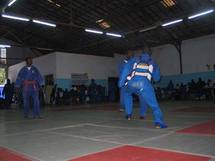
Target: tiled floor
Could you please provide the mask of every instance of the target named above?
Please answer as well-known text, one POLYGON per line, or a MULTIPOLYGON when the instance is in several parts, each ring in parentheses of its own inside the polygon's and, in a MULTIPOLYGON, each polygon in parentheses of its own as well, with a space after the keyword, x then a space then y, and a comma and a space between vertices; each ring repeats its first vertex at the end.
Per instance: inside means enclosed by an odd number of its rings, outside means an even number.
MULTIPOLYGON (((215 119, 215 113, 193 112, 172 112, 177 109, 196 106, 196 108, 209 107, 215 107, 215 102, 162 102, 161 106, 164 112, 165 119, 170 128, 164 129, 155 129, 154 127, 150 109, 146 120, 138 120, 138 109, 135 109, 135 119, 128 121, 124 119, 123 113, 121 113, 116 110, 97 110, 93 109, 83 110, 66 110, 54 111, 49 108, 44 109, 44 119, 38 120, 23 120, 21 111, 15 110, 6 111, 2 110, 0 112, 0 147, 7 148, 34 159, 44 161, 64 161, 84 155, 98 152, 107 149, 125 145, 130 145, 155 148, 173 151, 177 151, 201 155, 211 156, 213 161, 215 161, 215 136, 206 136, 189 134, 177 133, 175 131, 201 123, 215 119)), ((118 108, 118 104, 106 104, 104 105, 96 105, 98 107, 112 108, 114 107, 118 108)), ((72 107, 59 107, 63 109, 75 108, 71 106, 72 107)))

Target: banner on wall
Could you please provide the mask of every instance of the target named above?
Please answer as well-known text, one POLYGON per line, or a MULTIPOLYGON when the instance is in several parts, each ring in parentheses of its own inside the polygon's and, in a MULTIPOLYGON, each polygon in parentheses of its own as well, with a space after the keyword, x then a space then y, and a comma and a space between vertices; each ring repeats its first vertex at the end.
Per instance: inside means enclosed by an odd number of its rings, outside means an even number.
POLYGON ((88 74, 86 73, 72 73, 71 76, 72 84, 75 85, 82 85, 87 83, 88 81, 88 74))

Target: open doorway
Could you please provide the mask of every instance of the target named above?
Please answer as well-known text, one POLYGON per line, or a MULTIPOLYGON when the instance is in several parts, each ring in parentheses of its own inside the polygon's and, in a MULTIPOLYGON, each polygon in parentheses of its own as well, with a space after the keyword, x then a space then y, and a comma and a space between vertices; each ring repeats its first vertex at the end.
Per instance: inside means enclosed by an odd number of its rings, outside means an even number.
POLYGON ((52 74, 48 74, 50 75, 45 75, 45 83, 44 92, 45 96, 44 100, 44 104, 50 104, 51 100, 50 102, 51 98, 51 96, 54 85, 54 75, 52 74))
POLYGON ((114 77, 109 77, 108 80, 108 91, 109 101, 111 102, 115 102, 119 100, 119 89, 117 85, 118 83, 118 78, 114 77))
POLYGON ((54 84, 54 78, 53 74, 49 74, 51 75, 45 75, 45 84, 46 86, 49 85, 53 86, 54 84))

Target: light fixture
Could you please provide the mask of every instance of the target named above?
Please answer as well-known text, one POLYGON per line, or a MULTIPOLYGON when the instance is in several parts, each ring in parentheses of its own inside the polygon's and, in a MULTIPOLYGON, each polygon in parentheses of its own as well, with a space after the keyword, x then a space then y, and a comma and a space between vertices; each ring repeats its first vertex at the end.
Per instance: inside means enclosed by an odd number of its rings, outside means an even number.
POLYGON ((62 7, 60 4, 56 3, 55 2, 51 0, 47 0, 48 2, 55 5, 60 8, 61 7, 62 7))
POLYGON ((55 3, 51 0, 46 0, 50 3, 55 3))
POLYGON ((0 48, 11 48, 11 45, 0 44, 0 48))
POLYGON ((55 4, 57 7, 61 7, 61 5, 57 3, 55 4))
POLYGON ((12 6, 17 0, 13 0, 9 2, 8 7, 12 6))
POLYGON ((101 23, 105 20, 104 19, 100 19, 95 22, 97 23, 101 23))
POLYGON ((178 23, 183 21, 183 19, 180 19, 173 21, 162 24, 163 27, 167 26, 178 23))
POLYGON ((172 7, 176 5, 176 0, 162 0, 161 2, 164 7, 168 8, 172 7))
POLYGON ((54 24, 42 21, 38 20, 31 20, 35 23, 40 24, 52 27, 56 27, 56 24, 54 24))
POLYGON ((23 21, 31 21, 29 19, 21 17, 13 16, 4 14, 0 15, 5 18, 13 19, 23 21))
POLYGON ((89 29, 85 29, 85 32, 87 32, 99 34, 103 34, 103 32, 101 31, 89 29))
POLYGON ((188 19, 192 19, 198 17, 208 14, 212 13, 213 12, 215 11, 212 9, 210 10, 199 13, 196 14, 189 17, 188 18, 188 19))
POLYGON ((122 37, 122 35, 113 33, 106 33, 106 35, 116 37, 122 37))
POLYGON ((147 27, 140 30, 139 32, 144 32, 155 29, 159 26, 155 25, 153 26, 147 27))
POLYGON ((110 23, 103 19, 100 19, 95 22, 101 27, 101 28, 106 29, 111 27, 110 23))

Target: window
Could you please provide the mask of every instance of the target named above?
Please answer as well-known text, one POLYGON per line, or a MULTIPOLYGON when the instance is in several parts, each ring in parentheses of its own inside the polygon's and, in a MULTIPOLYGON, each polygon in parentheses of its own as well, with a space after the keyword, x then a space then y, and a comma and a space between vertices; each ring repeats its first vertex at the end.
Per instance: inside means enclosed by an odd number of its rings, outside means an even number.
POLYGON ((45 75, 45 85, 54 85, 54 75, 52 74, 48 75, 45 75))
POLYGON ((4 68, 0 68, 0 86, 4 84, 5 82, 6 76, 5 69, 4 68))
POLYGON ((83 85, 87 83, 88 79, 88 74, 86 73, 72 73, 71 76, 71 80, 73 85, 83 85))
POLYGON ((6 48, 0 48, 0 64, 5 64, 8 62, 6 60, 7 56, 6 52, 7 52, 6 48))

